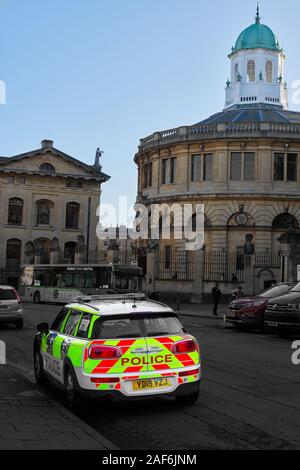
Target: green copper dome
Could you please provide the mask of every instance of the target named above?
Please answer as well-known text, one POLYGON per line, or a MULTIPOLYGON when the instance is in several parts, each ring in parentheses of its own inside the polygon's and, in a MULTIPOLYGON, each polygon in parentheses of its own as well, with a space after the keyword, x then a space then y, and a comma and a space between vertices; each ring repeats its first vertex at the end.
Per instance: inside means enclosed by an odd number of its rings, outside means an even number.
POLYGON ((279 43, 275 35, 269 27, 265 25, 260 23, 259 9, 256 16, 256 22, 244 30, 239 36, 234 47, 232 49, 231 55, 241 50, 254 49, 258 48, 262 48, 275 51, 281 51, 279 43))

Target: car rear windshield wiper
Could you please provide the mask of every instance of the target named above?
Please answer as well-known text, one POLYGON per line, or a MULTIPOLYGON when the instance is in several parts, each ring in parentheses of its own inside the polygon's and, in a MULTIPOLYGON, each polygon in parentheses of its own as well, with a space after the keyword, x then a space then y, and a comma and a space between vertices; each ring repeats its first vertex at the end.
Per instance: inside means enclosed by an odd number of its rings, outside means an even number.
POLYGON ((152 332, 147 332, 147 336, 150 337, 148 336, 163 335, 167 335, 174 334, 166 331, 154 331, 152 332))
POLYGON ((129 335, 119 335, 115 337, 118 338, 125 338, 123 339, 132 338, 141 338, 141 336, 137 334, 133 334, 129 335))

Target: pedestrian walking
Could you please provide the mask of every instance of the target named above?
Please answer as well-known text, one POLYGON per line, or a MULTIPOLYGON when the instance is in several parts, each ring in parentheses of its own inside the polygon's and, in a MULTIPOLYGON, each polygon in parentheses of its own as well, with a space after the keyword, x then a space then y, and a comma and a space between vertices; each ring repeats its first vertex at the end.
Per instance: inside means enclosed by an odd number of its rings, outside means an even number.
POLYGON ((212 296, 214 308, 213 309, 213 315, 216 316, 217 316, 217 312, 220 301, 220 300, 222 293, 219 287, 218 283, 216 283, 212 290, 212 296))
POLYGON ((236 300, 241 298, 244 297, 244 292, 242 287, 240 286, 239 285, 238 289, 236 289, 233 293, 233 300, 236 300))

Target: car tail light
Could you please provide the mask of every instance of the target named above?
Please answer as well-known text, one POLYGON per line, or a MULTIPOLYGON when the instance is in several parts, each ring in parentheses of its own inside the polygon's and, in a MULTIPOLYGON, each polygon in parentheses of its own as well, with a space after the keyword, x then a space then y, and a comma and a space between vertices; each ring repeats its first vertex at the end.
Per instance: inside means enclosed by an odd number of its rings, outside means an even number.
POLYGON ((93 377, 90 379, 92 383, 100 384, 103 383, 119 383, 120 381, 121 380, 117 377, 107 377, 97 378, 93 377))
POLYGON ((122 351, 120 348, 111 346, 96 345, 92 345, 89 349, 88 354, 90 359, 117 359, 121 357, 122 355, 122 351))
POLYGON ((13 289, 14 294, 16 299, 18 300, 19 304, 21 303, 21 299, 17 291, 15 290, 17 289, 13 289))
POLYGON ((193 369, 193 370, 181 372, 179 373, 179 377, 184 377, 194 375, 198 375, 199 373, 199 369, 193 369))
POLYGON ((176 355, 177 354, 186 354, 194 352, 197 350, 197 346, 195 341, 192 339, 188 339, 174 343, 172 347, 171 352, 176 355))

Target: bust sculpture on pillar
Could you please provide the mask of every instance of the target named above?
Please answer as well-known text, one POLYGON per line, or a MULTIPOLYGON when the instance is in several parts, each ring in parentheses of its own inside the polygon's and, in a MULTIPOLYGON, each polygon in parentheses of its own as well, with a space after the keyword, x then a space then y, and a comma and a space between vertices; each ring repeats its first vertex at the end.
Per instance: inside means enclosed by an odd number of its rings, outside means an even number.
POLYGON ((35 253, 34 246, 33 242, 31 240, 27 242, 26 242, 24 251, 25 259, 25 264, 33 264, 34 262, 34 257, 35 253))
POLYGON ((77 247, 75 253, 75 264, 82 264, 85 262, 86 250, 86 246, 84 242, 84 236, 82 235, 78 235, 77 240, 77 247))
POLYGON ((59 240, 56 238, 58 237, 53 237, 50 243, 50 264, 57 264, 59 263, 60 253, 59 240))

